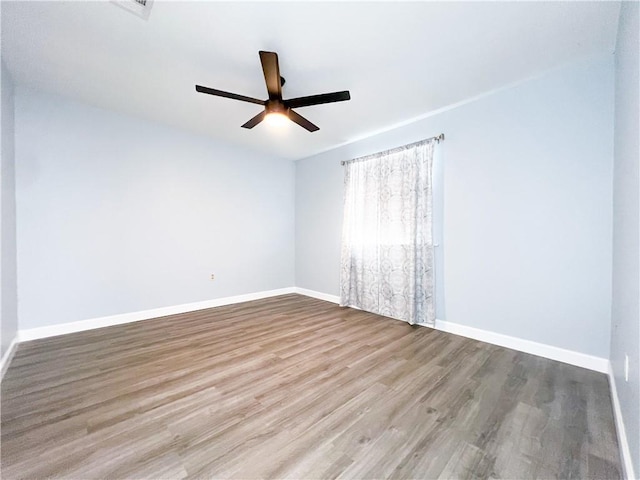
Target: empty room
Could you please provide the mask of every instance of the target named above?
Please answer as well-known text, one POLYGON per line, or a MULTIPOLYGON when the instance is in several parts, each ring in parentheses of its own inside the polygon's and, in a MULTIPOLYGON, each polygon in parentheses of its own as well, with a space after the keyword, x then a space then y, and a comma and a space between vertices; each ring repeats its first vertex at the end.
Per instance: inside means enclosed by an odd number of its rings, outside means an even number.
POLYGON ((0 1, 1 78, 0 262, 0 476, 13 479, 636 479, 640 473, 640 21, 639 1, 552 2, 243 2, 136 0, 60 1, 0 1))

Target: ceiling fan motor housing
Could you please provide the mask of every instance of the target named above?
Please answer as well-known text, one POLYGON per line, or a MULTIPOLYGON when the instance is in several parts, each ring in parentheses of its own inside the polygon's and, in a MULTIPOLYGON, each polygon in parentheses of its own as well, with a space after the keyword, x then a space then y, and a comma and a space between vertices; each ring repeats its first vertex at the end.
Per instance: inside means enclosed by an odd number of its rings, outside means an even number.
POLYGON ((276 99, 274 100, 267 100, 265 107, 266 114, 275 113, 287 115, 289 108, 285 107, 281 100, 276 99))

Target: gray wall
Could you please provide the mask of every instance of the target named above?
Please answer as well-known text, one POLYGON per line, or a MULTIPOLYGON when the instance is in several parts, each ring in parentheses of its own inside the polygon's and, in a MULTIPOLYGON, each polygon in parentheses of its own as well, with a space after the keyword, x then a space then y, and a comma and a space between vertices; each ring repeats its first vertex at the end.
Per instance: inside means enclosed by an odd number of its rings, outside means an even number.
POLYGON ((640 157, 639 136, 640 128, 639 117, 640 103, 639 99, 640 79, 639 73, 640 5, 636 2, 623 2, 621 10, 615 60, 615 103, 613 245, 613 287, 611 349, 611 361, 624 422, 632 455, 636 475, 640 475, 640 286, 640 260, 639 256, 640 242, 639 228, 640 216, 640 157), (624 380, 624 354, 629 355, 629 383, 624 380))
POLYGON ((294 163, 221 144, 203 137, 96 108, 48 94, 16 88, 16 185, 18 228, 18 251, 19 327, 23 329, 293 286, 294 276, 294 163))
POLYGON ((1 357, 5 354, 9 346, 16 335, 17 329, 16 244, 16 215, 15 182, 14 133, 14 89, 11 76, 2 61, 0 82, 1 90, 1 126, 0 139, 1 143, 0 186, 0 206, 1 210, 0 239, 0 333, 1 357))
POLYGON ((342 214, 343 174, 339 161, 394 147, 444 132, 447 140, 439 146, 444 174, 444 208, 442 252, 444 256, 443 281, 444 308, 440 307, 440 319, 601 357, 608 358, 611 309, 612 166, 613 142, 613 57, 609 55, 588 59, 397 129, 296 162, 296 286, 335 295, 339 294, 339 269, 342 214))

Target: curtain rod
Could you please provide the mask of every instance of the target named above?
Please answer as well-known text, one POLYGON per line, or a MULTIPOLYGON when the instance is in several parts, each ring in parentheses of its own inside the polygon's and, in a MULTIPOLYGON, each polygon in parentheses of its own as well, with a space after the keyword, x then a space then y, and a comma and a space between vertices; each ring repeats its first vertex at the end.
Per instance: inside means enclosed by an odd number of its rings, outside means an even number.
POLYGON ((426 140, 430 140, 433 139, 439 143, 445 140, 445 136, 444 133, 442 133, 437 136, 433 137, 432 137, 426 140))
MULTIPOLYGON (((445 140, 445 136, 444 133, 442 133, 436 136, 430 137, 415 143, 419 143, 425 141, 433 140, 437 142, 438 143, 440 143, 445 140)), ((345 165, 349 161, 341 161, 341 165, 345 165)), ((413 144, 408 144, 411 145, 413 144)))

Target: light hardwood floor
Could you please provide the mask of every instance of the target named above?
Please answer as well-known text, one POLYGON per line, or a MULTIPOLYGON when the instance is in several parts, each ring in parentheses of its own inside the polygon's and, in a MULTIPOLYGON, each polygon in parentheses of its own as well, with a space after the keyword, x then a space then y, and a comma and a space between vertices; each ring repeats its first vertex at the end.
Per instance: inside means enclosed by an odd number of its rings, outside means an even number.
POLYGON ((20 344, 1 386, 1 463, 3 479, 59 477, 79 479, 116 478, 495 478, 620 478, 620 464, 607 378, 602 374, 452 335, 297 295, 283 296, 20 344))

